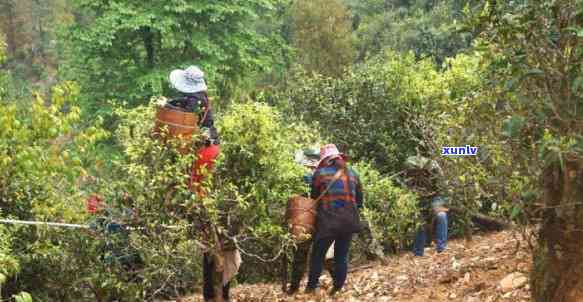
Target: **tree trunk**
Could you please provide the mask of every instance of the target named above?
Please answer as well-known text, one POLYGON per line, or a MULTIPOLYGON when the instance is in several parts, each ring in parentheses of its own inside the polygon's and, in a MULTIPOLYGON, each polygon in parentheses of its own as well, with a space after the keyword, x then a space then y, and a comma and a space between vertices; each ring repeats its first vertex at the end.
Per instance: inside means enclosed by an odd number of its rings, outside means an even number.
POLYGON ((142 29, 142 33, 144 45, 144 47, 146 51, 146 64, 149 68, 153 68, 155 65, 155 54, 154 37, 154 33, 153 33, 151 28, 150 27, 146 27, 142 29))
POLYGON ((5 19, 4 24, 5 33, 6 35, 7 53, 9 57, 14 57, 16 50, 16 27, 14 2, 12 0, 3 1, 2 10, 4 13, 2 14, 5 19))
POLYGON ((533 298, 538 302, 583 302, 583 159, 572 159, 564 159, 564 168, 557 164, 545 169, 543 174, 544 190, 544 210, 542 227, 539 233, 539 245, 534 254, 534 269, 532 277, 533 298))

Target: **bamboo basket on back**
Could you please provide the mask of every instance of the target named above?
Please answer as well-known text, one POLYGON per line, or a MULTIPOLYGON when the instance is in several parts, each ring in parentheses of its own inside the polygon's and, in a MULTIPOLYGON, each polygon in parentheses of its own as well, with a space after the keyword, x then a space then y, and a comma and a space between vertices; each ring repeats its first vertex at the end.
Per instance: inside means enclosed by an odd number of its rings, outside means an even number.
POLYGON ((199 132, 198 123, 198 116, 191 112, 185 112, 180 110, 176 107, 168 105, 158 107, 155 125, 153 131, 154 136, 159 138, 162 142, 166 143, 171 139, 178 140, 179 144, 178 143, 177 151, 183 155, 192 152, 192 139, 193 135, 199 132))
POLYGON ((296 195, 291 197, 288 201, 286 213, 286 218, 290 233, 294 239, 299 242, 311 239, 315 229, 316 215, 316 203, 313 199, 296 195))

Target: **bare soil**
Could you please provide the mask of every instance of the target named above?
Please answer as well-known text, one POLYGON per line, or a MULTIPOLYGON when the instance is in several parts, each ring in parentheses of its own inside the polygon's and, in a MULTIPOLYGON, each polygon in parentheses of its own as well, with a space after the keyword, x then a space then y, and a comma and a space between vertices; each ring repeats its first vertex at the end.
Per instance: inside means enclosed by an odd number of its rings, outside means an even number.
MULTIPOLYGON (((527 276, 531 266, 531 254, 518 233, 511 231, 500 232, 473 236, 471 243, 462 239, 450 241, 447 252, 438 254, 431 248, 427 248, 425 257, 415 257, 410 253, 404 253, 388 258, 387 264, 371 263, 361 268, 352 266, 344 290, 334 297, 328 297, 325 292, 331 288, 331 278, 327 275, 321 276, 321 290, 319 296, 305 294, 301 292, 292 297, 282 293, 280 284, 244 284, 232 289, 231 301, 243 302, 270 301, 431 301, 491 302, 496 301, 530 301, 530 287, 528 282, 503 291, 500 284, 501 280, 512 273, 521 273, 527 276)), ((201 294, 176 300, 183 302, 202 301, 201 294)))

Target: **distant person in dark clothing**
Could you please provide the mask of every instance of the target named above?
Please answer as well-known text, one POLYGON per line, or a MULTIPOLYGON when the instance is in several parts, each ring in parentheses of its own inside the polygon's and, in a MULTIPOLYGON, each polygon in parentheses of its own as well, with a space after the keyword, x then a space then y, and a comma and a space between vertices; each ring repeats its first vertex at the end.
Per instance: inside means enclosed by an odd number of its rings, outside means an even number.
POLYGON ((106 206, 101 196, 94 194, 87 200, 86 205, 88 212, 94 216, 94 220, 91 225, 93 229, 101 232, 106 235, 102 258, 107 263, 119 262, 126 270, 135 270, 143 262, 136 249, 132 248, 129 243, 129 229, 138 225, 139 219, 131 197, 125 191, 117 199, 118 203, 111 206, 106 206))
POLYGON ((435 233, 436 250, 439 254, 446 249, 448 240, 448 211, 446 204, 447 200, 441 193, 440 179, 442 176, 442 172, 437 162, 421 156, 412 156, 407 159, 406 181, 409 188, 419 196, 419 204, 423 221, 423 225, 418 230, 416 234, 413 249, 413 253, 417 256, 423 256, 428 234, 435 233), (431 232, 434 224, 435 226, 435 232, 431 232))

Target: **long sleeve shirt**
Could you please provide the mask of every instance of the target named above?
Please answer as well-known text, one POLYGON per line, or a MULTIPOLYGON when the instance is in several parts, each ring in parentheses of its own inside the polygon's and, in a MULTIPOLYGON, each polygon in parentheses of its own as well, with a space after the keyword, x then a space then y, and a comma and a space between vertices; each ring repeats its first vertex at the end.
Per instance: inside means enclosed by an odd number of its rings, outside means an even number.
MULTIPOLYGON (((320 201, 321 206, 325 207, 338 208, 343 207, 346 202, 351 202, 356 204, 358 208, 362 208, 363 204, 363 196, 362 185, 358 175, 352 168, 346 168, 346 174, 342 176, 333 183, 328 191, 323 196, 320 201)), ((313 175, 311 189, 311 199, 317 199, 328 186, 333 179, 339 168, 333 165, 319 168, 313 175)))
POLYGON ((185 111, 190 112, 197 113, 199 118, 199 126, 203 128, 207 128, 211 129, 214 128, 214 115, 212 110, 210 106, 209 100, 205 94, 201 92, 201 93, 192 94, 188 94, 178 98, 173 99, 170 103, 175 106, 182 107, 185 111))

